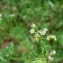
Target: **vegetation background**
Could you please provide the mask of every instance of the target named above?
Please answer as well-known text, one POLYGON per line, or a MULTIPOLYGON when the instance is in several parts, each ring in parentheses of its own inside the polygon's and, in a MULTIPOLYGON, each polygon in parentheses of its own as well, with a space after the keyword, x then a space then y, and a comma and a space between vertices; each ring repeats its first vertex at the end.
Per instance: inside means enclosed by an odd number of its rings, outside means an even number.
MULTIPOLYGON (((56 35, 57 39, 57 43, 54 42, 54 49, 57 50, 55 58, 51 63, 63 63, 63 0, 0 0, 0 63, 30 63, 32 61, 33 57, 32 55, 31 57, 31 52, 34 52, 34 46, 35 42, 34 44, 35 41, 33 37, 31 35, 29 31, 30 29, 31 23, 35 23, 38 27, 42 29, 46 27, 48 28, 48 34, 51 34, 56 35)), ((46 40, 42 40, 46 43, 44 44, 47 50, 47 51, 51 49, 51 47, 49 43, 49 42, 46 41, 46 40)))

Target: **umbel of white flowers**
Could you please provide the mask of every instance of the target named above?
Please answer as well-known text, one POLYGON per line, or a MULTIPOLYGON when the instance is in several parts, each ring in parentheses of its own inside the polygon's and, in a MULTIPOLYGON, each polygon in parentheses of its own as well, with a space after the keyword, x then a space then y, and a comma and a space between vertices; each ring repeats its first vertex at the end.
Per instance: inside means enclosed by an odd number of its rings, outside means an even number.
POLYGON ((46 38, 48 41, 51 40, 57 41, 57 39, 55 35, 48 35, 50 36, 46 36, 48 37, 46 38))
POLYGON ((48 30, 46 27, 44 30, 40 30, 38 31, 40 35, 45 35, 48 30))
POLYGON ((33 34, 34 34, 35 39, 38 40, 39 40, 39 38, 43 35, 45 35, 48 30, 49 29, 45 28, 42 30, 35 31, 37 30, 34 29, 38 27, 33 23, 31 26, 31 28, 30 33, 33 34))
POLYGON ((51 50, 50 53, 49 57, 48 55, 48 60, 53 61, 54 60, 54 56, 56 53, 56 51, 55 50, 51 50))
MULTIPOLYGON (((48 30, 46 27, 44 30, 38 30, 38 32, 37 33, 41 35, 45 35, 48 30)), ((31 32, 31 34, 35 33, 36 24, 35 26, 34 22, 31 26, 30 34, 31 32)))

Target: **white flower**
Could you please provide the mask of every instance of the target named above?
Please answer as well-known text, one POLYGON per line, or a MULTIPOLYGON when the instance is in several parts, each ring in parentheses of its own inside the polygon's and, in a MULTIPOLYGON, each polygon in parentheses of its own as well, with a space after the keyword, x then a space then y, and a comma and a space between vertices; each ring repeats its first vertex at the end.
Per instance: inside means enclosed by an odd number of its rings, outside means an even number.
POLYGON ((57 41, 56 36, 52 35, 51 38, 52 38, 56 41, 57 41))
POLYGON ((43 30, 42 35, 45 35, 46 33, 46 31, 44 31, 43 30))
POLYGON ((46 27, 43 31, 41 30, 37 31, 41 34, 39 35, 45 35, 48 30, 46 27))
POLYGON ((43 31, 43 35, 45 35, 48 30, 46 27, 43 31))
POLYGON ((37 27, 36 26, 34 23, 30 26, 33 28, 37 27))
POLYGON ((34 29, 31 29, 30 32, 31 34, 34 33, 34 29))
POLYGON ((44 31, 48 31, 47 27, 46 29, 45 27, 44 31))
POLYGON ((54 57, 50 56, 48 56, 48 59, 51 61, 55 60, 54 59, 54 57))
POLYGON ((55 50, 51 50, 50 55, 55 55, 56 53, 56 51, 55 50))
POLYGON ((43 31, 41 30, 40 30, 37 32, 41 35, 43 35, 43 31))
POLYGON ((0 17, 2 17, 2 14, 0 14, 0 17))
POLYGON ((46 39, 49 40, 54 39, 52 40, 57 41, 56 36, 52 35, 49 35, 49 37, 48 35, 46 39))

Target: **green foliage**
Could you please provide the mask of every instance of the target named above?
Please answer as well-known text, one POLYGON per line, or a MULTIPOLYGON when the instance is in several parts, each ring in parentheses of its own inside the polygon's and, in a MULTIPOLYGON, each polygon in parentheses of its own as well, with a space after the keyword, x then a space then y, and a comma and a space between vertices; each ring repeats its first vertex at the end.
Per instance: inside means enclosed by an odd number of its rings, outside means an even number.
POLYGON ((9 57, 13 55, 12 54, 14 50, 14 45, 15 44, 11 43, 9 45, 4 48, 5 49, 0 50, 0 62, 3 63, 9 63, 9 61, 11 57, 9 57))
MULTIPOLYGON (((0 63, 32 63, 30 62, 35 63, 43 63, 42 60, 42 59, 43 58, 39 57, 40 53, 39 56, 36 52, 36 45, 37 41, 35 41, 34 37, 30 35, 30 32, 29 34, 31 24, 33 23, 37 24, 38 29, 44 29, 45 27, 48 28, 48 33, 45 35, 47 36, 51 34, 55 35, 57 38, 57 42, 52 42, 54 43, 51 46, 51 42, 47 41, 46 38, 41 40, 41 47, 39 44, 38 48, 39 46, 41 49, 42 45, 43 44, 46 49, 46 55, 45 59, 46 58, 51 54, 49 54, 52 49, 52 46, 53 45, 53 49, 56 50, 56 56, 55 54, 54 59, 55 60, 51 61, 51 63, 59 63, 63 62, 62 59, 63 61, 63 1, 61 0, 0 0, 0 63), (37 60, 32 53, 32 52, 37 55, 38 55, 38 58, 37 60)), ((50 63, 50 62, 49 60, 48 63, 50 63)), ((46 63, 46 62, 47 61, 43 62, 46 63)))

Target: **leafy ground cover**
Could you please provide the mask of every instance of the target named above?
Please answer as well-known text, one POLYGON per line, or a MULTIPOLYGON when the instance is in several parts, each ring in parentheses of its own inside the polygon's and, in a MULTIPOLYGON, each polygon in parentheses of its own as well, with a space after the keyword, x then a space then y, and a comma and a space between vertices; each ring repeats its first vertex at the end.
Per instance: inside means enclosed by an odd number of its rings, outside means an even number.
MULTIPOLYGON (((44 63, 46 62, 47 63, 47 62, 50 63, 63 63, 63 2, 62 0, 58 1, 60 0, 0 0, 0 63, 35 63, 39 62, 37 63, 42 63, 42 60, 44 60, 44 63), (44 57, 44 51, 43 54, 40 55, 40 53, 37 54, 36 51, 37 49, 36 48, 37 42, 34 37, 33 34, 30 33, 30 31, 32 23, 34 23, 37 27, 40 30, 44 30, 44 28, 47 28, 48 30, 45 36, 44 37, 45 39, 41 39, 41 44, 43 44, 46 50, 46 53, 44 57), (50 41, 46 40, 47 35, 48 36, 50 35, 52 35, 56 36, 57 41, 53 41, 53 49, 52 46, 52 41, 50 41), (50 55, 51 54, 53 53, 55 54, 53 57, 53 54, 51 58, 50 55), (50 53, 51 51, 52 50, 53 50, 52 53, 50 53), (38 55, 36 56, 36 58, 34 54, 38 55)), ((41 46, 39 49, 42 48, 41 46)), ((43 52, 43 49, 42 50, 43 52)))

